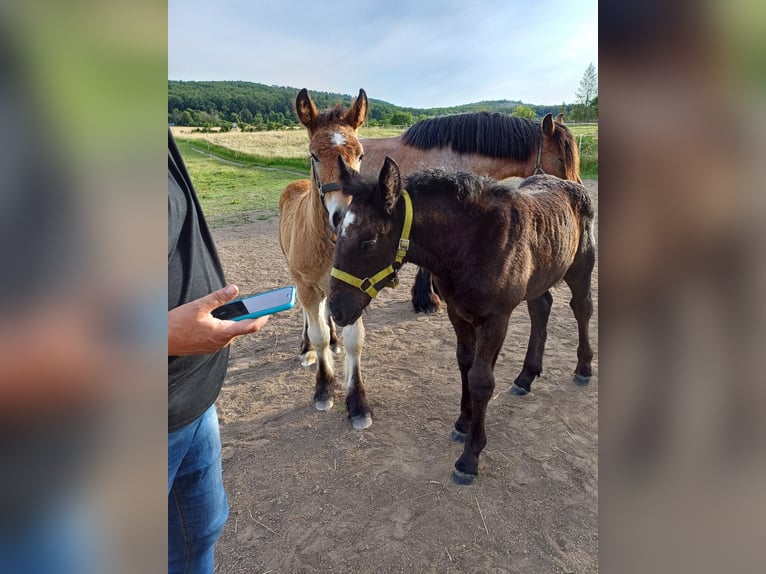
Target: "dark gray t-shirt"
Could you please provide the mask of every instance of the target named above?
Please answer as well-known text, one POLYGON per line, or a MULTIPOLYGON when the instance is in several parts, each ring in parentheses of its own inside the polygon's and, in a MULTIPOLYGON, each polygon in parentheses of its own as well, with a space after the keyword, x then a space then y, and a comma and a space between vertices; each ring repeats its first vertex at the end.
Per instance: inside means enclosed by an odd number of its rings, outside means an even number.
MULTIPOLYGON (((168 310, 206 295, 225 286, 225 280, 219 257, 186 168, 172 135, 168 129, 168 310)), ((168 356, 168 432, 177 430, 197 419, 215 401, 220 391, 226 372, 228 357, 228 347, 216 353, 205 355, 168 356)))

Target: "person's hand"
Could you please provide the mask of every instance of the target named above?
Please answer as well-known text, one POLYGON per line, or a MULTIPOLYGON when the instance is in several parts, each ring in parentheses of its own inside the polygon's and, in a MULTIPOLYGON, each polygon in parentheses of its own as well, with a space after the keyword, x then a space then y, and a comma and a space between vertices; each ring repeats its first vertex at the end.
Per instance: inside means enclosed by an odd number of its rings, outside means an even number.
POLYGON ((240 321, 229 321, 216 319, 209 313, 214 309, 235 299, 240 291, 235 285, 229 285, 208 295, 175 308, 168 312, 168 355, 171 356, 213 353, 229 345, 233 339, 240 335, 257 332, 268 322, 268 316, 240 321))

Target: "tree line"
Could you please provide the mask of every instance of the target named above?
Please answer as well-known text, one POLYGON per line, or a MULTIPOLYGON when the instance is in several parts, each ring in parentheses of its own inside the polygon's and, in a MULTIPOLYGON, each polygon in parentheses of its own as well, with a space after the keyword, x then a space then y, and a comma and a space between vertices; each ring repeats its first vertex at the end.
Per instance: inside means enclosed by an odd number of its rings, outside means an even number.
MULTIPOLYGON (((294 110, 294 103, 298 88, 273 86, 256 83, 237 81, 186 81, 168 80, 168 123, 175 125, 200 127, 204 129, 220 128, 227 131, 235 125, 244 131, 274 130, 299 126, 294 110)), ((563 103, 559 106, 534 105, 510 100, 485 101, 458 106, 421 109, 397 106, 381 100, 369 99, 370 108, 367 122, 368 126, 408 126, 425 118, 459 113, 483 111, 504 113, 534 119, 543 117, 547 113, 557 114, 562 112, 569 121, 585 121, 588 114, 593 115, 593 101, 589 102, 590 110, 580 104, 569 104, 563 103)), ((327 108, 339 101, 349 105, 354 96, 311 90, 311 96, 319 109, 327 108)), ((595 101, 597 118, 597 95, 595 101)))

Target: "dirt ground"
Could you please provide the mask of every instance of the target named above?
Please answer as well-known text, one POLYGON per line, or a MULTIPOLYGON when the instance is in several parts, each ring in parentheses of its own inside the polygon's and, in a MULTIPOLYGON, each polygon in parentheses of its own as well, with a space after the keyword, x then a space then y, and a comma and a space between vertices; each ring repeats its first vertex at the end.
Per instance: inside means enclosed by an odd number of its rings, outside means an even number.
MULTIPOLYGON (((217 573, 590 573, 598 571, 598 267, 593 278, 594 315, 591 326, 595 373, 588 388, 577 387, 571 380, 576 361, 577 330, 565 284, 555 287, 543 375, 532 385, 533 393, 519 398, 507 392, 523 361, 530 326, 525 306, 516 309, 495 371, 497 386, 487 412, 488 444, 480 458, 480 475, 471 487, 456 487, 449 477, 463 446, 450 441, 449 434, 459 414, 460 378, 455 359, 455 336, 445 312, 429 316, 414 314, 409 299, 416 268, 408 264, 402 269, 400 288, 384 290, 363 315, 367 334, 362 366, 367 395, 373 410, 373 426, 363 431, 353 430, 344 408, 342 354, 337 357, 336 372, 340 377, 334 408, 325 413, 313 409, 314 371, 301 366, 297 356, 303 316, 299 308, 273 316, 262 332, 233 344, 228 377, 218 402, 223 445, 223 472, 232 511, 217 549, 217 573)), ((248 294, 291 283, 277 240, 278 219, 274 218, 213 230, 228 279, 248 294)), ((598 182, 585 182, 597 201, 598 182)))

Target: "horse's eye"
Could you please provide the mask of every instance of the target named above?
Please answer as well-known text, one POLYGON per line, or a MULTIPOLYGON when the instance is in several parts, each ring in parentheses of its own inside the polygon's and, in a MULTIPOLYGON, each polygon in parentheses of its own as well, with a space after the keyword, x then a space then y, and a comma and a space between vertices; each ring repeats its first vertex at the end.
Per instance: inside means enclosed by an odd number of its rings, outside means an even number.
POLYGON ((361 242, 361 247, 362 251, 367 252, 371 252, 374 248, 376 244, 376 239, 371 239, 373 240, 368 240, 361 242))
POLYGON ((316 162, 319 163, 319 160, 316 155, 312 152, 310 155, 311 159, 316 162))
POLYGON ((364 158, 366 156, 363 154, 361 154, 359 158, 360 163, 364 158))

